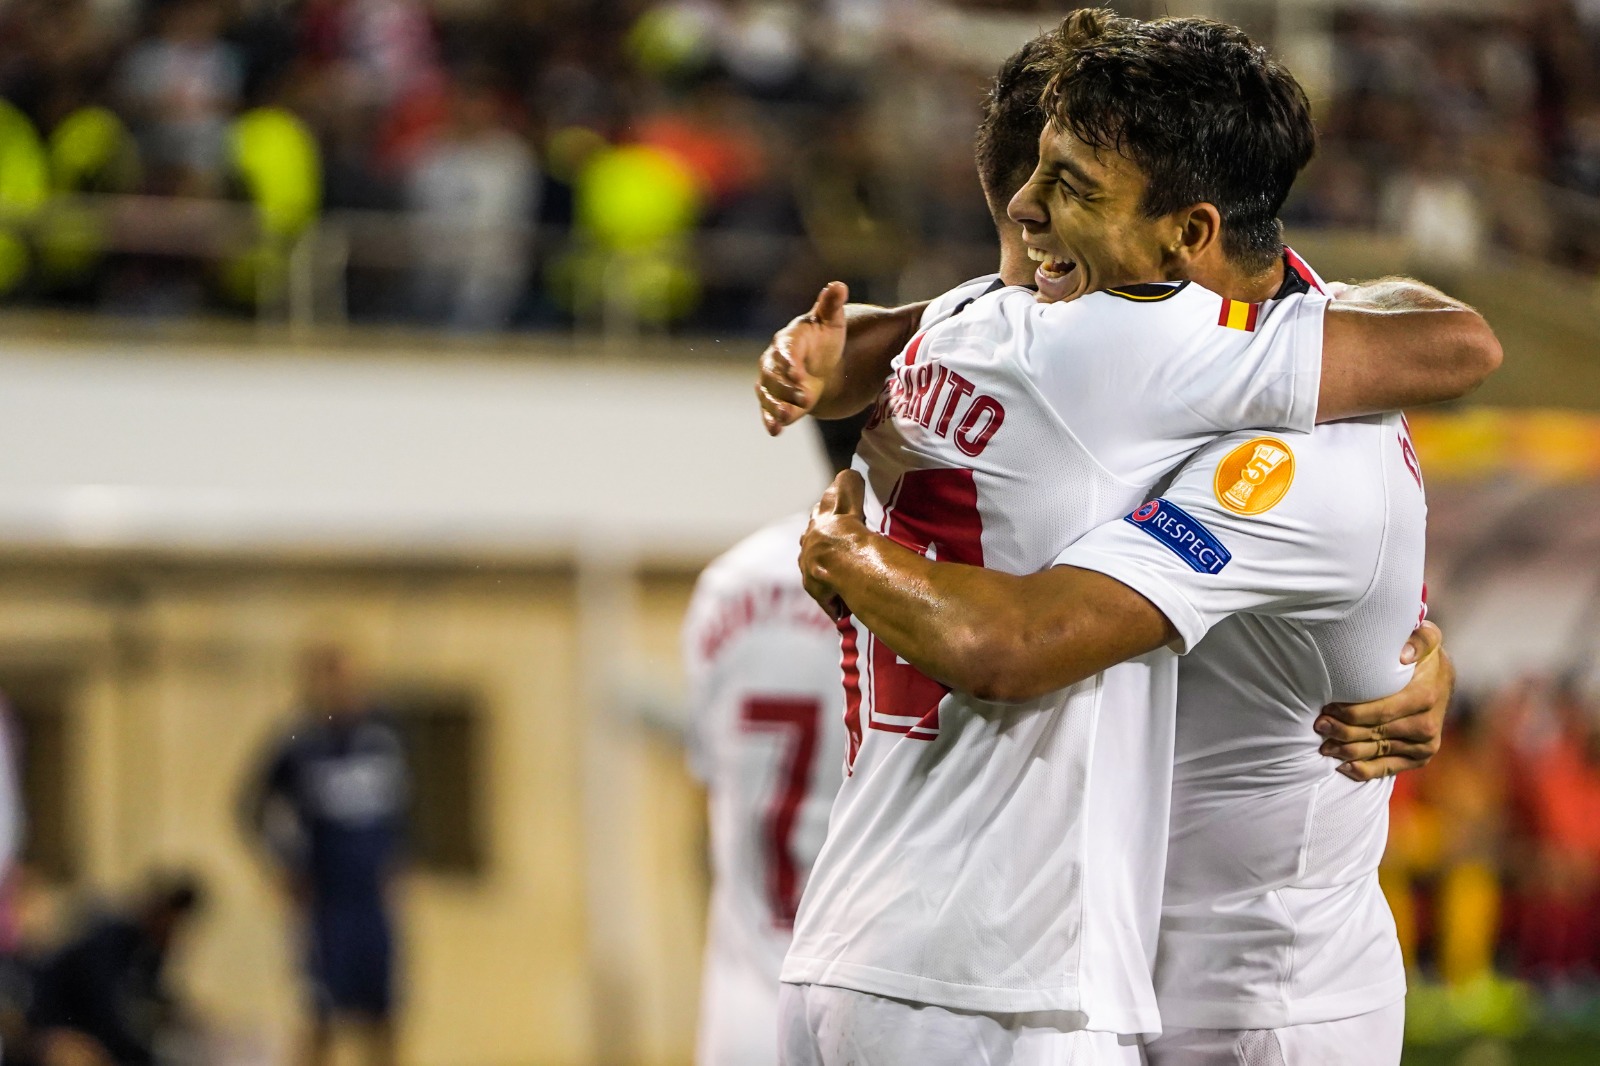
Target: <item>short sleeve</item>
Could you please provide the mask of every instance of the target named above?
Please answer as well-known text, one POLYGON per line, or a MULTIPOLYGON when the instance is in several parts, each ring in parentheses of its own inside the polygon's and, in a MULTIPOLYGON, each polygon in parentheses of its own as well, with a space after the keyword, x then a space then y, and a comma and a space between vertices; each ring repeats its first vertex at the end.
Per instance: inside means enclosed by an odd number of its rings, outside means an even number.
POLYGON ((1180 471, 1166 492, 1123 517, 1093 529, 1061 554, 1056 563, 1104 573, 1144 595, 1165 614, 1178 633, 1177 650, 1186 654, 1219 622, 1236 613, 1289 617, 1311 623, 1335 620, 1363 598, 1372 586, 1386 526, 1381 483, 1369 494, 1341 490, 1339 469, 1305 470, 1327 456, 1308 455, 1309 436, 1226 436, 1195 455, 1180 471))
MULTIPOLYGON (((1197 341, 1193 357, 1181 361, 1170 378, 1174 400, 1219 433, 1256 428, 1308 434, 1315 426, 1318 391, 1320 387, 1324 319, 1329 300, 1320 294, 1306 293, 1254 306, 1216 297, 1219 321, 1197 341)), ((1208 317, 1210 308, 1202 304, 1201 310, 1208 317)))
POLYGON ((1074 435, 1110 472, 1135 484, 1152 484, 1170 472, 1180 459, 1220 434, 1246 429, 1307 433, 1314 427, 1321 372, 1323 318, 1328 299, 1316 293, 1300 294, 1258 305, 1239 304, 1193 285, 1169 288, 1170 296, 1150 296, 1148 305, 1107 291, 1060 305, 1035 305, 1024 359, 1028 373, 1074 435))

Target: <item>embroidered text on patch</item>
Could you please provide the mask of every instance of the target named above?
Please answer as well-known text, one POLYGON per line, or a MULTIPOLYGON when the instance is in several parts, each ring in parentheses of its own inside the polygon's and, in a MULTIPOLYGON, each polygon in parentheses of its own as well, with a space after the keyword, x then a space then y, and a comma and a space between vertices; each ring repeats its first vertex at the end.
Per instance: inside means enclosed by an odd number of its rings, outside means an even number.
POLYGON ((1125 521, 1141 529, 1174 552, 1198 573, 1218 574, 1231 560, 1231 554, 1211 531, 1181 508, 1161 497, 1146 503, 1125 517, 1125 521))

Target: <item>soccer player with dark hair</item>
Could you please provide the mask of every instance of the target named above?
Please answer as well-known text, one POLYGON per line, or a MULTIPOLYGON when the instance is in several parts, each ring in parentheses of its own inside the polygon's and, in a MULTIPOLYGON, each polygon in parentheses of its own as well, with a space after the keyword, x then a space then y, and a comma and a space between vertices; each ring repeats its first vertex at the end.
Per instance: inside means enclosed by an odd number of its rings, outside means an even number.
MULTIPOLYGON (((1296 517, 1292 534, 1274 539, 1271 520, 1233 532, 1253 540, 1219 602, 1183 585, 1166 609, 1197 599, 1179 622, 1108 596, 1104 573, 1086 597, 1046 600, 1025 591, 1100 523, 1164 516, 1155 550, 1187 552, 1214 575, 1227 569, 1220 538, 1144 501, 1198 449, 1235 430, 1254 430, 1204 470, 1245 514, 1299 515, 1286 438, 1324 422, 1464 394, 1499 363, 1498 342, 1472 310, 1414 282, 1368 286, 1336 304, 1276 233, 1276 213, 1314 142, 1304 96, 1288 74, 1239 31, 1200 19, 1138 22, 1091 10, 1072 14, 1033 69, 1049 74, 1038 164, 1010 205, 998 284, 959 311, 920 325, 894 360, 848 345, 835 287, 767 352, 760 391, 770 427, 807 410, 837 414, 876 402, 853 474, 842 475, 814 521, 805 558, 809 587, 841 620, 852 759, 785 960, 781 1039, 786 1063, 1140 1062, 1137 1035, 1161 1029, 1153 983, 1176 736, 1177 660, 1162 644, 1197 638, 1226 614, 1268 604, 1257 556, 1321 546, 1296 517), (1032 626, 1043 603, 1081 623, 1067 631, 1032 626), (970 575, 1004 584, 1013 602, 970 595, 970 575), (1170 196, 1153 187, 1156 167, 1191 182, 1170 196), (1053 685, 1006 676, 1038 658, 1053 685)), ((1406 673, 1397 659, 1420 593, 1420 482, 1404 497, 1410 450, 1389 421, 1362 424, 1383 474, 1378 492, 1409 518, 1392 526, 1363 500, 1345 526, 1362 534, 1293 583, 1300 602, 1264 611, 1294 629, 1371 609, 1366 641, 1321 682, 1368 699, 1400 687, 1406 673), (1363 600, 1353 576, 1366 565, 1379 600, 1363 600), (1372 561, 1392 539, 1399 549, 1388 571, 1372 561)), ((1326 647, 1296 645, 1275 694, 1317 763, 1304 670, 1326 647)), ((1394 991, 1387 973, 1345 1005, 1394 991)), ((1392 1021, 1383 1017, 1375 1062, 1388 1058, 1392 1021)), ((1313 455, 1307 481, 1322 486, 1330 464, 1313 455)), ((859 315, 884 332, 899 312, 859 315)), ((991 206, 1011 194, 985 180, 991 206)))

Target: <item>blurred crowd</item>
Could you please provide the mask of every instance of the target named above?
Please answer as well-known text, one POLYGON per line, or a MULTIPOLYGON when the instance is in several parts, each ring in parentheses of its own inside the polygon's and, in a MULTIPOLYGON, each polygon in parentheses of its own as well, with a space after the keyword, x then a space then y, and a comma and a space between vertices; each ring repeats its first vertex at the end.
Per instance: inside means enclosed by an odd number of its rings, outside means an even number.
MULTIPOLYGON (((291 264, 357 319, 424 322, 466 329, 530 328, 574 322, 760 331, 807 303, 821 281, 841 276, 868 300, 925 294, 990 267, 992 232, 971 168, 971 137, 984 82, 1001 56, 1068 6, 1021 0, 326 0, 9 0, 0 7, 0 286, 13 299, 147 314, 284 304, 291 264), (74 195, 94 191, 173 198, 93 211, 74 195)), ((1352 5, 1311 36, 1329 48, 1325 84, 1309 76, 1325 133, 1322 153, 1286 213, 1291 223, 1384 230, 1404 237, 1423 266, 1460 269, 1504 249, 1587 271, 1600 270, 1600 5, 1592 0, 1529 0, 1483 16, 1406 14, 1395 5, 1352 5)), ((1264 3, 1252 28, 1294 60, 1301 54, 1264 3)), ((1117 7, 1144 16, 1171 5, 1130 0, 1117 7)))
POLYGON ((1396 779, 1389 840, 1382 875, 1416 988, 1430 979, 1449 994, 1454 1026, 1515 1028, 1527 1023, 1528 991, 1536 992, 1546 1021, 1600 1030, 1600 703, 1576 681, 1529 677, 1479 700, 1459 696, 1448 723, 1444 747, 1428 768, 1396 779))
POLYGON ((1354 6, 1334 17, 1332 94, 1319 118, 1322 141, 1319 155, 1288 212, 1291 222, 1384 231, 1402 235, 1416 261, 1436 269, 1466 268, 1503 249, 1592 273, 1600 268, 1600 34, 1600 5, 1590 0, 1524 0, 1489 14, 1383 12, 1354 6))
POLYGON ((352 316, 419 320, 473 329, 619 317, 656 326, 677 322, 736 329, 770 321, 769 304, 788 310, 832 275, 854 281, 866 296, 889 300, 921 270, 952 281, 988 265, 992 234, 971 167, 971 131, 990 52, 939 54, 951 30, 924 40, 890 18, 895 0, 839 0, 820 9, 788 2, 507 0, 455 5, 396 0, 143 0, 115 21, 89 0, 15 0, 0 7, 0 219, 0 286, 32 299, 88 301, 111 310, 165 312, 273 298, 298 238, 316 219, 341 222, 352 316), (81 191, 232 200, 255 210, 250 241, 218 241, 227 226, 148 202, 109 220, 63 209, 81 191), (206 256, 162 255, 187 237, 209 248, 206 256), (968 256, 936 254, 947 243, 968 256))

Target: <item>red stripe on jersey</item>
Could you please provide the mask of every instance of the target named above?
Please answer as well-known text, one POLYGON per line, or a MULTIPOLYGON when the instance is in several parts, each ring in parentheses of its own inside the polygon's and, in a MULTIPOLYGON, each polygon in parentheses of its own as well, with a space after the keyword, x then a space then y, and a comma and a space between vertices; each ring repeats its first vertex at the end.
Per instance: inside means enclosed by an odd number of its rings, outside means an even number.
POLYGON ((1229 298, 1223 297, 1221 300, 1221 306, 1218 319, 1218 325, 1228 327, 1232 302, 1229 298))
POLYGON ((859 665, 858 636, 850 616, 847 614, 836 623, 841 636, 842 652, 841 663, 846 700, 844 719, 847 735, 846 773, 850 774, 861 744, 861 683, 859 665))
POLYGON ((1309 284, 1319 292, 1325 292, 1322 285, 1318 282, 1316 276, 1292 248, 1285 246, 1285 256, 1290 266, 1309 284))
POLYGON ((1256 328, 1258 316, 1261 304, 1249 304, 1248 309, 1247 318, 1244 330, 1253 332, 1256 328))
MULTIPOLYGON (((983 566, 982 524, 974 473, 968 469, 911 470, 902 476, 884 512, 883 532, 897 543, 925 556, 931 548, 939 560, 983 566)), ((938 737, 939 723, 938 707, 950 689, 900 659, 894 650, 869 633, 868 658, 873 697, 868 728, 903 734, 912 739, 928 741, 938 737)))
POLYGON ((920 331, 912 340, 906 350, 904 365, 908 367, 914 365, 917 354, 925 334, 920 331))

